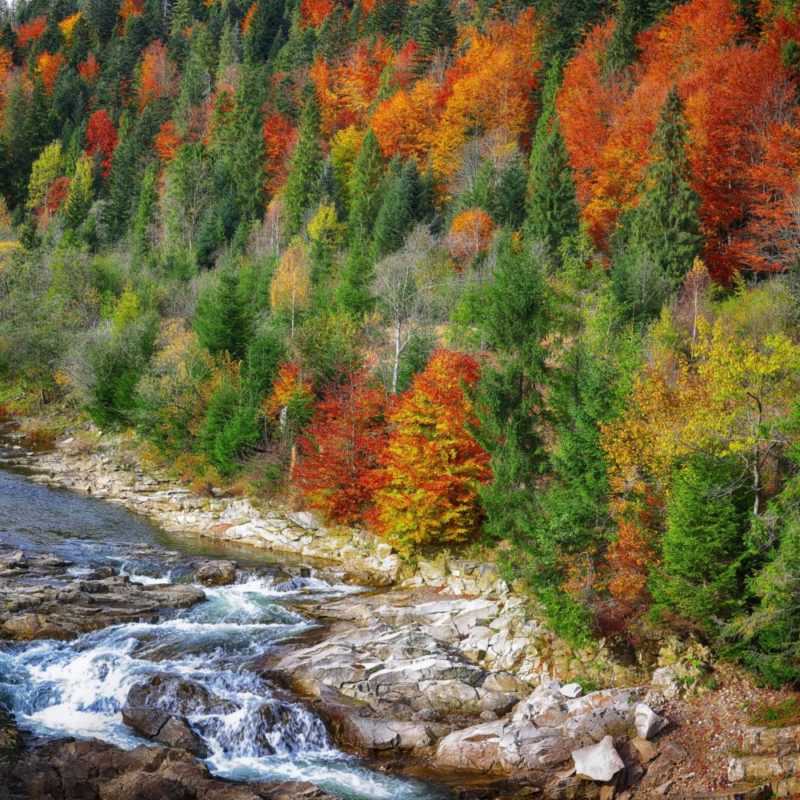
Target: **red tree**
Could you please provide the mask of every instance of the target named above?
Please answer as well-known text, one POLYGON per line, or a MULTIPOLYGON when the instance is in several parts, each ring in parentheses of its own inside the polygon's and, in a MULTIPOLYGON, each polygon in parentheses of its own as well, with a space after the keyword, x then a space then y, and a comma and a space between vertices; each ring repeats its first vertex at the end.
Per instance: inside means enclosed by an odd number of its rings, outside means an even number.
POLYGON ((299 443, 300 458, 293 474, 294 480, 311 506, 323 512, 331 519, 344 524, 356 524, 362 521, 365 513, 371 504, 373 491, 370 478, 377 466, 377 456, 384 446, 387 436, 385 423, 386 401, 385 392, 375 385, 374 381, 366 371, 362 370, 352 380, 330 387, 321 402, 317 403, 311 422, 299 443))
POLYGON ((94 53, 90 53, 86 60, 78 66, 78 71, 80 76, 86 83, 90 84, 94 82, 101 70, 100 66, 94 53))
POLYGON ((263 130, 263 138, 265 153, 266 186, 268 195, 273 196, 283 184, 288 174, 289 158, 297 139, 297 133, 288 117, 280 112, 275 112, 267 115, 264 121, 263 130))
POLYGON ((47 18, 44 16, 39 16, 19 26, 15 31, 17 46, 22 49, 26 47, 30 42, 38 40, 43 34, 47 25, 47 18))
POLYGON ((117 143, 117 132, 115 126, 106 112, 102 109, 93 113, 88 122, 86 138, 86 150, 89 155, 98 159, 100 166, 101 174, 104 179, 108 178, 110 172, 113 156, 117 143))

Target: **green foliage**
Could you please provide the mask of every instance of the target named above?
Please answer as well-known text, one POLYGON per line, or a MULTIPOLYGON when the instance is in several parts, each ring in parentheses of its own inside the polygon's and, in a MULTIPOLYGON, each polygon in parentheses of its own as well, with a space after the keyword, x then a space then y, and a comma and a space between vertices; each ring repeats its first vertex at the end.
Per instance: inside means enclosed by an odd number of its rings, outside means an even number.
POLYGON ((747 550, 744 535, 748 520, 749 493, 743 487, 739 466, 720 459, 699 456, 690 460, 680 468, 674 477, 667 512, 667 528, 663 538, 663 564, 660 573, 653 579, 652 589, 657 609, 674 612, 697 624, 706 632, 713 632, 740 605, 742 594, 742 562, 747 550))
POLYGON ((309 97, 304 108, 299 138, 291 159, 289 174, 284 191, 284 197, 287 211, 289 234, 297 233, 302 226, 305 213, 314 206, 319 199, 318 193, 323 161, 320 145, 320 123, 319 108, 315 98, 309 97))
POLYGON ((383 167, 381 149, 374 132, 370 129, 365 136, 353 166, 348 193, 350 200, 349 224, 352 238, 367 238, 371 236, 380 205, 383 173, 383 167))
POLYGON ((234 270, 228 268, 220 271, 204 288, 200 295, 193 323, 201 344, 213 353, 229 353, 232 358, 240 360, 245 356, 250 329, 250 321, 246 314, 240 297, 238 276, 234 270))

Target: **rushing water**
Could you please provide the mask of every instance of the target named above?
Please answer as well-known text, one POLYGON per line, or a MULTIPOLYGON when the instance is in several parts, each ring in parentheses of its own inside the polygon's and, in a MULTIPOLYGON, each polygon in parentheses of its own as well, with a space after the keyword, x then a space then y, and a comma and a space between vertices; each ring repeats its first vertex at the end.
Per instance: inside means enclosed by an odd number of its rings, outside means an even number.
MULTIPOLYGON (((205 702, 189 702, 180 709, 208 747, 207 765, 216 774, 240 780, 306 779, 347 800, 431 800, 450 796, 438 788, 378 772, 335 749, 322 722, 304 706, 247 667, 274 646, 314 626, 292 604, 298 598, 338 596, 354 588, 330 583, 312 576, 289 582, 276 566, 258 566, 252 558, 235 585, 205 589, 206 601, 186 611, 172 613, 156 624, 123 624, 88 634, 72 642, 43 641, 0 649, 0 700, 13 710, 20 726, 42 735, 97 737, 129 749, 144 742, 122 722, 121 710, 131 686, 159 672, 196 682, 207 691, 205 702)), ((173 580, 158 564, 166 549, 195 555, 200 549, 189 539, 171 537, 140 518, 112 504, 35 484, 21 475, 0 469, 0 540, 17 548, 53 552, 73 562, 72 574, 85 574, 94 566, 111 563, 134 581, 151 582, 173 580)), ((166 710, 175 710, 168 695, 161 701, 166 710)))

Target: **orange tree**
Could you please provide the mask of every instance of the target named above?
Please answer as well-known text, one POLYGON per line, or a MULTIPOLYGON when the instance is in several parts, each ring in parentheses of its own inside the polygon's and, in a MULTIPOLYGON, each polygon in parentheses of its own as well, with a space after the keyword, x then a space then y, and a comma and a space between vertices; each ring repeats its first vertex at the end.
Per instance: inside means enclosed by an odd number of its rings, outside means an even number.
POLYGON ((478 422, 466 390, 477 383, 479 369, 476 360, 467 354, 440 350, 433 355, 426 369, 415 378, 412 386, 389 417, 390 433, 388 445, 379 457, 381 468, 375 475, 375 508, 372 517, 379 532, 392 538, 401 551, 410 552, 414 547, 464 542, 476 533, 483 517, 477 490, 490 479, 489 456, 468 431, 478 422))

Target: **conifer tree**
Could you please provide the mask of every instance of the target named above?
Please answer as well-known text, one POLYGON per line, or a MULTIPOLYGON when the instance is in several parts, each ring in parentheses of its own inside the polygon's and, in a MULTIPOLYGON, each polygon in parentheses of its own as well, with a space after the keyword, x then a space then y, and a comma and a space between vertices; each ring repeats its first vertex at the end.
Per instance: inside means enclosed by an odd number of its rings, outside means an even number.
POLYGON ((413 226, 415 219, 415 201, 418 190, 419 176, 415 163, 412 159, 404 166, 396 158, 392 164, 385 184, 381 206, 377 216, 374 228, 375 254, 378 259, 400 248, 407 234, 413 226))
POLYGON ((456 41, 457 33, 456 22, 452 12, 450 0, 423 0, 417 9, 415 39, 418 45, 418 59, 421 67, 427 67, 437 52, 451 50, 456 41))
POLYGON ((239 284, 236 272, 229 268, 222 270, 200 295, 193 323, 194 328, 201 344, 213 353, 229 353, 232 359, 241 360, 245 356, 249 334, 249 323, 239 293, 239 284))
POLYGON ((292 155, 289 173, 285 186, 284 195, 287 213, 287 223, 290 234, 298 232, 302 226, 304 214, 311 208, 316 206, 319 196, 319 187, 323 164, 322 152, 320 146, 320 113, 316 99, 311 93, 307 98, 303 113, 299 139, 292 155))
POLYGON ((668 95, 652 140, 651 148, 652 160, 645 173, 643 192, 639 205, 628 215, 618 236, 617 250, 618 254, 612 275, 617 296, 632 318, 642 320, 657 313, 667 295, 678 287, 703 248, 699 216, 699 197, 692 187, 687 151, 687 127, 683 115, 683 103, 674 87, 668 95))
POLYGON ((504 166, 500 173, 492 206, 492 214, 496 222, 502 226, 507 226, 518 231, 522 226, 525 219, 526 203, 527 172, 520 157, 515 153, 504 166))
POLYGON ((144 175, 140 192, 138 205, 132 228, 133 250, 134 259, 142 259, 148 250, 150 245, 150 231, 158 200, 157 187, 158 170, 156 163, 151 163, 147 168, 144 175))
POLYGON ((65 224, 68 229, 77 231, 85 219, 92 204, 92 161, 84 155, 78 159, 70 184, 64 210, 65 224))
POLYGON ((257 4, 244 39, 244 51, 246 60, 252 63, 256 63, 265 61, 276 52, 275 46, 280 43, 285 33, 284 26, 284 0, 258 0, 257 4))
POLYGON ((350 209, 349 222, 351 237, 360 237, 367 238, 371 236, 380 205, 383 173, 383 167, 381 149, 374 132, 370 129, 364 137, 358 154, 355 160, 349 184, 350 209))
POLYGON ((562 239, 577 232, 579 220, 575 186, 571 167, 563 138, 560 132, 558 115, 555 106, 555 98, 560 78, 560 70, 557 64, 550 69, 543 97, 543 108, 537 123, 530 159, 531 165, 528 182, 527 228, 531 238, 546 243, 552 255, 558 253, 562 239))
POLYGON ((338 307, 345 313, 358 321, 374 307, 374 300, 370 288, 374 278, 373 259, 367 244, 363 239, 358 238, 350 243, 347 256, 335 293, 335 297, 338 307))

